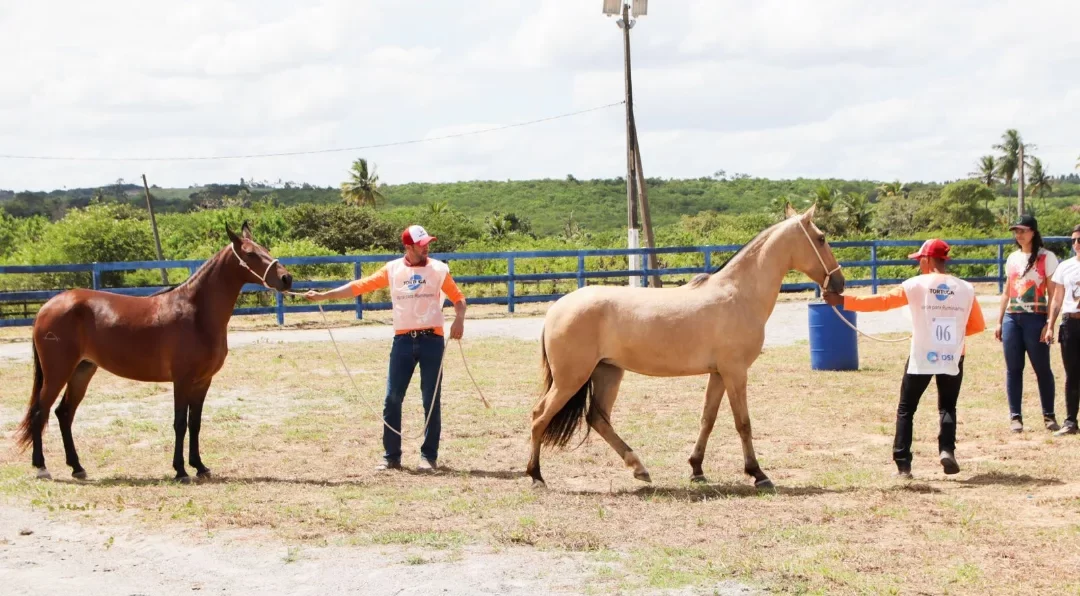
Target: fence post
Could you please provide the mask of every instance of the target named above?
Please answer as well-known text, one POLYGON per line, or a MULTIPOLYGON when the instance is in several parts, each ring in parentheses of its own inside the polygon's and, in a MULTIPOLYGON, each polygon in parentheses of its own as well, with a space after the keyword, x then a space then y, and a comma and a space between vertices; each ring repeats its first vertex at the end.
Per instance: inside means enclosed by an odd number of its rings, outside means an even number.
MULTIPOLYGON (((357 296, 355 300, 356 318, 361 321, 363 314, 363 309, 362 296, 357 296)), ((362 264, 359 260, 354 263, 354 279, 360 279, 362 276, 362 264)))
POLYGON ((871 241, 871 282, 872 294, 878 294, 878 268, 877 263, 878 259, 877 250, 877 245, 876 241, 871 241))
POLYGON ((585 286, 585 255, 579 251, 578 260, 578 265, 577 278, 578 288, 581 288, 585 286))
POLYGON ((999 294, 1003 291, 1005 278, 1004 275, 1004 242, 998 242, 998 250, 997 261, 999 294))
POLYGON ((711 250, 707 247, 701 247, 704 255, 704 272, 709 273, 711 266, 711 250))
POLYGON ((285 307, 284 302, 284 296, 281 292, 276 292, 276 312, 277 322, 279 326, 283 326, 284 324, 285 307))
POLYGON ((641 287, 645 288, 649 287, 648 275, 646 272, 649 266, 649 257, 650 251, 646 249, 642 254, 641 265, 641 287))
POLYGON ((508 312, 512 314, 515 312, 515 259, 513 255, 507 256, 508 262, 508 312))
POLYGON ((101 271, 97 262, 92 264, 92 287, 94 290, 98 290, 102 289, 101 275, 101 271))

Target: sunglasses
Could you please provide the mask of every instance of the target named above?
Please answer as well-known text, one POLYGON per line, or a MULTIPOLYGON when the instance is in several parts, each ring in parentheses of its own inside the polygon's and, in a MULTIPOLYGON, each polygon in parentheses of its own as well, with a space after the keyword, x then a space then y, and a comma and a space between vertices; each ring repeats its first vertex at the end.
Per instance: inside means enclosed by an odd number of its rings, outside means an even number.
POLYGON ((1072 237, 1072 241, 1074 244, 1079 243, 1080 243, 1080 237, 1072 237))

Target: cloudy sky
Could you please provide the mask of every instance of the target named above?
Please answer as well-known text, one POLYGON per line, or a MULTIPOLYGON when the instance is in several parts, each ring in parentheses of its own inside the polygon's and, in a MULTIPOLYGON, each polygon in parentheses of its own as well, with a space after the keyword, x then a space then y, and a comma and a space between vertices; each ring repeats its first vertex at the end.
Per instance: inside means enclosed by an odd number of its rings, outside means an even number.
MULTIPOLYGON (((601 12, 602 0, 314 1, 96 1, 0 3, 0 89, 0 154, 63 157, 202 157, 322 150, 428 139, 577 112, 623 100, 621 31, 601 12)), ((882 180, 949 180, 966 175, 1006 128, 1017 127, 1054 174, 1071 172, 1080 151, 1080 6, 1075 0, 915 0, 888 3, 859 0, 654 0, 632 31, 635 105, 646 175, 662 177, 704 177, 720 169, 772 178, 837 177, 882 180)), ((0 159, 0 188, 23 190, 102 185, 120 178, 177 186, 255 178, 337 185, 356 156, 374 161, 384 182, 623 176, 625 172, 624 109, 619 105, 566 118, 494 132, 390 147, 283 157, 182 161, 57 161, 0 159)))

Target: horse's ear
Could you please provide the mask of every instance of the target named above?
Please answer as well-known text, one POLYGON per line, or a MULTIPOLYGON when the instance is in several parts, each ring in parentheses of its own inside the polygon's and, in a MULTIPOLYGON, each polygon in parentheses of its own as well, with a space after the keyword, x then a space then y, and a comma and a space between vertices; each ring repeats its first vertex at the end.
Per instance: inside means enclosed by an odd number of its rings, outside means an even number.
POLYGON ((817 203, 815 202, 803 215, 804 219, 808 220, 812 220, 816 209, 817 203))
POLYGON ((790 201, 785 203, 785 217, 790 217, 794 216, 798 214, 795 208, 791 205, 790 201))
POLYGON ((231 242, 237 245, 241 244, 241 239, 229 228, 228 224, 225 224, 226 231, 229 238, 231 242))
POLYGON ((246 219, 242 225, 241 231, 243 238, 248 240, 252 240, 251 230, 246 219))

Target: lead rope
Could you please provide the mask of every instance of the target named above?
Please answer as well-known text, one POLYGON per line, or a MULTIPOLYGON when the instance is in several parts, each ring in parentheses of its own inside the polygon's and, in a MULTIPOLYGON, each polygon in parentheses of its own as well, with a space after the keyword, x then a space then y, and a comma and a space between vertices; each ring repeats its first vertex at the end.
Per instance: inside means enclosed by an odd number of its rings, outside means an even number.
MULTIPOLYGON (((805 227, 799 222, 799 226, 808 240, 816 255, 826 274, 824 280, 824 284, 819 284, 823 292, 827 291, 827 287, 832 274, 841 269, 839 262, 835 268, 830 271, 826 265, 817 247, 814 243, 805 227)), ((884 339, 872 336, 859 329, 845 318, 835 306, 830 305, 832 309, 843 323, 858 333, 872 340, 884 343, 891 343, 902 342, 910 340, 912 336, 894 339, 884 339)))
MULTIPOLYGON (((316 304, 321 315, 340 363, 345 371, 357 395, 361 397, 361 402, 382 422, 385 427, 403 439, 413 440, 424 436, 430 423, 431 417, 435 410, 435 401, 441 396, 441 381, 443 374, 445 355, 445 347, 449 340, 445 340, 443 353, 441 357, 439 370, 435 385, 437 389, 425 421, 424 427, 419 435, 406 437, 398 430, 389 425, 381 414, 377 412, 363 396, 343 357, 334 337, 324 310, 321 304, 316 304)), ((457 340, 465 368, 485 407, 490 409, 490 405, 487 401, 469 369, 460 340, 457 340)), ((293 296, 305 296, 301 293, 288 291, 281 294, 293 296)))

